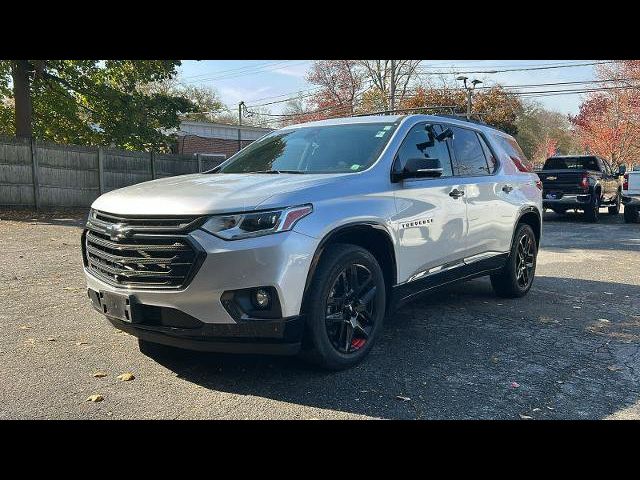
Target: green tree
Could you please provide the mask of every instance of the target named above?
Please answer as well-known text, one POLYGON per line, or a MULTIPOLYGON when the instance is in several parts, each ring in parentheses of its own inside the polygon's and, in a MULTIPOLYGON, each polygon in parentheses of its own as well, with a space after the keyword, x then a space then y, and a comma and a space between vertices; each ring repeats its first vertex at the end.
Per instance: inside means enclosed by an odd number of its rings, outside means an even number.
POLYGON ((174 78, 181 62, 176 60, 18 60, 8 61, 0 61, 0 133, 63 143, 86 145, 112 145, 127 149, 150 150, 167 150, 172 140, 166 130, 179 127, 180 115, 195 111, 195 105, 187 98, 164 92, 145 91, 144 85, 174 78), (13 125, 8 124, 7 117, 14 117, 13 125))

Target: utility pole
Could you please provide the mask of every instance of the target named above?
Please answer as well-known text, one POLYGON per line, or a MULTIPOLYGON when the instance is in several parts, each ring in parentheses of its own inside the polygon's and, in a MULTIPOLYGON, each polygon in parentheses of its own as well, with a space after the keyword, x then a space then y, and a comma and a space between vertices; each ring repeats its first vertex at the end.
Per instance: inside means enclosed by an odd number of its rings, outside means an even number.
POLYGON ((391 111, 395 110, 395 97, 396 83, 395 60, 390 60, 391 65, 390 72, 391 70, 390 87, 390 103, 389 103, 391 111))
POLYGON ((240 151, 242 147, 241 142, 241 137, 242 117, 242 108, 245 106, 244 101, 240 101, 238 107, 238 126, 239 124, 238 131, 238 151, 240 151))
POLYGON ((482 81, 475 79, 471 82, 472 86, 468 86, 467 83, 468 77, 464 76, 458 76, 455 80, 463 80, 464 87, 467 91, 467 105, 466 118, 469 119, 471 118, 472 104, 472 93, 478 83, 479 85, 482 81))

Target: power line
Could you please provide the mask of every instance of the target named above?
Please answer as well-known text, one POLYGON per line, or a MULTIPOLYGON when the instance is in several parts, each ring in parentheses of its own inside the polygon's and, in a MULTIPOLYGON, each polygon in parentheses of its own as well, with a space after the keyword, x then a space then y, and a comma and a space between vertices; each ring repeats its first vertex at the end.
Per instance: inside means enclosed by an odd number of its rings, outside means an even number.
POLYGON ((564 68, 571 68, 604 64, 615 63, 612 61, 602 61, 598 62, 594 62, 578 64, 571 64, 547 66, 520 68, 516 68, 497 70, 484 70, 470 71, 426 72, 419 72, 415 75, 448 75, 471 74, 490 74, 512 72, 525 71, 544 70, 564 68))
MULTIPOLYGON (((203 77, 196 80, 185 82, 182 84, 188 84, 199 83, 203 82, 224 80, 252 75, 277 71, 282 69, 307 63, 307 61, 300 61, 302 62, 287 63, 287 65, 281 65, 274 68, 274 64, 270 66, 272 67, 257 68, 253 70, 232 74, 227 74, 208 77, 203 77)), ((279 63, 284 63, 289 61, 283 61, 279 63)))
POLYGON ((247 65, 241 67, 237 67, 230 69, 193 75, 187 76, 182 77, 182 80, 209 76, 210 75, 217 75, 246 70, 250 70, 256 68, 272 65, 281 64, 287 61, 270 61, 268 62, 264 62, 259 64, 247 65))

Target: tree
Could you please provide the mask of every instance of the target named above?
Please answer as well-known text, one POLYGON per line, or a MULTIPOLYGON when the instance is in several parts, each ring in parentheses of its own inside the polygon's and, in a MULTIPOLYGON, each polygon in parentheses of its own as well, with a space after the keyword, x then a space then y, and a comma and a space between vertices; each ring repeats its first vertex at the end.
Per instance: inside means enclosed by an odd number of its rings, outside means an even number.
POLYGON ((620 61, 605 65, 599 65, 596 72, 597 79, 608 80, 606 85, 608 90, 590 93, 580 106, 579 114, 570 118, 581 144, 590 153, 608 158, 616 165, 636 162, 640 153, 640 93, 636 87, 640 77, 640 61, 636 60, 620 61))
POLYGON ((525 154, 533 163, 536 168, 541 168, 547 158, 554 154, 580 154, 582 149, 573 131, 568 116, 545 109, 537 102, 525 102, 517 118, 516 125, 518 131, 516 137, 525 154))
POLYGON ((361 89, 363 82, 363 74, 358 70, 356 60, 322 60, 314 62, 305 80, 321 88, 311 97, 308 103, 312 108, 312 113, 305 116, 305 121, 336 116, 347 116, 353 114, 356 106, 356 97, 361 89))
MULTIPOLYGON (((517 132, 516 119, 522 107, 520 100, 514 95, 505 90, 498 85, 490 88, 474 91, 472 112, 480 115, 483 121, 508 133, 513 134, 517 132)), ((425 107, 424 113, 448 113, 447 108, 442 111, 431 109, 435 107, 453 107, 456 112, 466 112, 467 92, 456 86, 444 84, 440 87, 436 87, 426 84, 416 88, 413 95, 405 98, 399 107, 408 109, 425 107)))
POLYGON ((365 60, 356 62, 363 68, 367 78, 372 86, 381 98, 381 102, 384 110, 394 110, 396 106, 404 101, 408 91, 408 88, 416 76, 416 70, 421 61, 419 60, 365 60))
POLYGON ((126 149, 167 150, 173 139, 165 133, 167 129, 179 127, 179 115, 195 110, 194 104, 185 98, 159 92, 145 92, 140 86, 173 78, 181 61, 173 60, 14 60, 0 62, 0 93, 2 100, 0 111, 0 133, 63 143, 86 145, 114 145, 126 149), (14 117, 13 128, 6 124, 7 115, 14 117))

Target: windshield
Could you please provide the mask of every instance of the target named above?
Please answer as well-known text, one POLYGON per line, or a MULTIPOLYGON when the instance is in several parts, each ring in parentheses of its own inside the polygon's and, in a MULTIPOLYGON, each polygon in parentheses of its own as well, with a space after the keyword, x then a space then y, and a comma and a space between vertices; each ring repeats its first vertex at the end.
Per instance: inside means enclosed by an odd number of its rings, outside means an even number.
POLYGON ((546 160, 543 170, 567 169, 586 170, 592 170, 599 171, 600 169, 598 165, 596 157, 553 157, 546 160))
POLYGON ((239 152, 225 164, 216 173, 337 173, 356 172, 364 170, 373 164, 390 138, 396 126, 392 123, 364 123, 307 127, 276 131, 258 140, 239 152))

